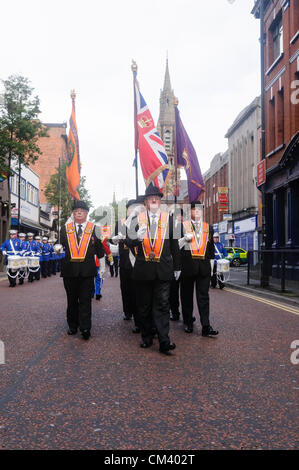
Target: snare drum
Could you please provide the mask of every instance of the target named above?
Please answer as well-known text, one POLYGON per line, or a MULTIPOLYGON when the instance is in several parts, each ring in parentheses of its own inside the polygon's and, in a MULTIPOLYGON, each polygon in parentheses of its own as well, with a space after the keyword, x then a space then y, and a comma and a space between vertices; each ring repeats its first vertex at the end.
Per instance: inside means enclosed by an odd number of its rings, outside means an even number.
POLYGON ((224 259, 221 259, 217 260, 217 273, 220 274, 225 274, 229 273, 229 267, 230 263, 229 260, 224 259))
POLYGON ((39 266, 39 257, 31 256, 27 258, 28 260, 28 267, 31 268, 38 268, 39 266))
POLYGON ((19 269, 20 267, 20 257, 16 255, 8 255, 7 266, 7 268, 13 271, 15 271, 19 269))
POLYGON ((28 260, 27 257, 21 257, 19 261, 19 267, 20 269, 24 269, 26 268, 28 264, 28 260))

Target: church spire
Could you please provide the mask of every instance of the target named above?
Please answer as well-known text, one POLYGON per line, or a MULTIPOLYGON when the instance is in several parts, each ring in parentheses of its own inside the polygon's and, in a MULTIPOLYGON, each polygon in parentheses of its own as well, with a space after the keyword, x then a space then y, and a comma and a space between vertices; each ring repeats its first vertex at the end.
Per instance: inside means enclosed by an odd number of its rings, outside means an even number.
POLYGON ((166 63, 166 68, 164 81, 163 92, 166 93, 166 92, 171 93, 172 91, 170 79, 169 69, 168 62, 168 56, 167 54, 166 63))

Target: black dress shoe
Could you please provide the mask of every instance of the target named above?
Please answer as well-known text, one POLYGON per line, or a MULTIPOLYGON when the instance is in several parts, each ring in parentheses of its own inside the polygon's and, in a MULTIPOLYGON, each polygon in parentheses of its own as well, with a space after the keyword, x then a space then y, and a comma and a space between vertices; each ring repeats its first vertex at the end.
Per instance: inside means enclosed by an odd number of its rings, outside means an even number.
POLYGON ((96 300, 99 300, 103 297, 101 296, 103 295, 99 294, 97 295, 96 296, 96 300))
POLYGON ((184 331, 187 333, 193 333, 193 327, 187 326, 185 326, 184 331))
POLYGON ((219 334, 219 331, 215 330, 210 326, 206 327, 203 327, 202 330, 202 336, 206 337, 209 336, 215 336, 219 334))
POLYGON ((152 346, 153 344, 152 340, 151 342, 146 342, 142 341, 140 344, 140 347, 143 348, 148 348, 152 346))
POLYGON ((196 316, 195 318, 193 315, 192 320, 193 323, 196 322, 196 316))
POLYGON ((160 345, 159 352, 166 355, 171 355, 171 353, 170 351, 175 349, 176 347, 175 343, 170 343, 167 345, 160 345))
POLYGON ((70 335, 75 335, 77 333, 77 329, 68 329, 67 334, 70 335))
POLYGON ((140 328, 138 327, 134 327, 132 330, 132 332, 138 334, 136 333, 140 333, 140 328))
POLYGON ((81 332, 82 336, 82 337, 84 340, 88 340, 90 337, 90 330, 84 330, 81 332))

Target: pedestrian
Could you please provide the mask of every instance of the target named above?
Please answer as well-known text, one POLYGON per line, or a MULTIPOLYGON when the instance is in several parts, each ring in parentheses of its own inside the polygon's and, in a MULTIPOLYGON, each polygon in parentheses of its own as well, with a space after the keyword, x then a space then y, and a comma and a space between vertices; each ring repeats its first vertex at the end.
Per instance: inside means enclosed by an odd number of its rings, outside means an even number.
POLYGON ((140 213, 137 217, 133 218, 126 243, 130 246, 137 247, 137 253, 133 271, 133 278, 136 282, 137 302, 137 308, 142 337, 141 348, 149 348, 153 343, 153 320, 156 327, 159 341, 159 351, 169 356, 176 345, 169 340, 169 300, 170 284, 174 273, 177 280, 180 274, 180 256, 178 240, 173 237, 173 219, 168 212, 161 210, 161 199, 163 195, 158 188, 151 183, 147 188, 145 194, 145 201, 146 211, 140 213))
MULTIPOLYGON (((179 305, 180 277, 177 281, 173 276, 170 287, 170 309, 171 313, 170 320, 175 321, 179 321, 180 316, 179 305)), ((181 238, 183 235, 183 209, 177 208, 174 213, 175 220, 174 221, 174 231, 177 239, 181 238)))
POLYGON ((218 282, 220 290, 224 288, 224 281, 223 283, 224 278, 222 273, 217 273, 217 260, 223 259, 227 259, 228 254, 224 247, 222 243, 219 242, 219 233, 215 232, 213 236, 214 248, 214 254, 215 258, 213 270, 213 274, 211 278, 211 286, 212 288, 216 288, 218 282))
MULTIPOLYGON (((16 256, 20 255, 21 249, 21 242, 17 235, 18 234, 17 230, 9 230, 9 239, 4 241, 0 248, 1 253, 5 256, 5 264, 8 265, 8 256, 16 256)), ((9 287, 16 287, 16 280, 18 275, 18 271, 11 268, 7 268, 7 274, 9 282, 9 287)))
MULTIPOLYGON (((95 277, 94 283, 94 287, 92 293, 92 298, 94 298, 94 294, 96 296, 96 300, 100 300, 102 297, 102 289, 103 281, 105 270, 105 263, 104 256, 101 260, 95 254, 95 260, 97 272, 97 274, 95 277)), ((109 263, 113 263, 113 259, 109 245, 107 239, 107 237, 101 237, 101 240, 105 254, 109 263)))
POLYGON ((193 316, 193 305, 194 287, 195 287, 197 303, 202 329, 202 336, 213 336, 218 335, 218 331, 214 330, 210 324, 209 313, 209 289, 211 276, 214 265, 214 257, 213 228, 203 221, 203 206, 199 201, 191 202, 191 218, 183 222, 184 232, 184 236, 179 241, 181 249, 182 259, 181 294, 182 313, 185 327, 185 333, 193 333, 193 323, 195 319, 193 316))
POLYGON ((127 219, 124 218, 116 223, 115 232, 116 236, 112 237, 112 241, 114 244, 118 244, 119 250, 120 283, 123 311, 124 315, 123 320, 129 320, 134 319, 135 326, 132 330, 133 333, 140 333, 140 326, 137 314, 136 299, 136 282, 132 279, 133 272, 133 268, 135 261, 135 253, 134 249, 131 250, 128 246, 125 241, 128 235, 128 228, 125 222, 140 203, 133 199, 128 201, 126 205, 127 219))
POLYGON ((97 273, 95 258, 95 254, 101 259, 104 255, 104 250, 101 240, 96 236, 95 229, 95 225, 87 219, 89 208, 87 204, 83 201, 74 201, 72 216, 61 229, 61 244, 64 248, 65 254, 62 264, 61 277, 62 275, 67 297, 67 311, 68 335, 75 335, 79 329, 82 335, 83 339, 88 340, 90 336, 92 311, 91 310, 91 296, 94 285, 94 279, 97 273))

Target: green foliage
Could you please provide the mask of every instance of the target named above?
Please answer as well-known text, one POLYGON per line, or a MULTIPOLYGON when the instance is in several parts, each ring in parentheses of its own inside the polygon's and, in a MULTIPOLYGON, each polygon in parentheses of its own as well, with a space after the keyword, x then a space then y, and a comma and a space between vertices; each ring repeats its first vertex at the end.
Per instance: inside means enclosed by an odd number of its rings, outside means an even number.
POLYGON ((26 78, 18 75, 13 75, 2 81, 4 88, 3 100, 0 104, 0 169, 11 174, 11 163, 15 160, 26 165, 37 160, 41 152, 38 145, 38 138, 47 136, 47 130, 37 118, 40 113, 38 96, 32 97, 33 89, 29 85, 30 81, 26 78))
MULTIPOLYGON (((66 174, 66 161, 62 161, 60 167, 60 189, 59 186, 59 168, 55 169, 58 171, 52 175, 51 175, 49 183, 46 185, 44 193, 46 197, 48 202, 54 206, 60 206, 61 215, 60 220, 63 225, 71 214, 72 208, 73 200, 68 191, 67 181, 66 174)), ((80 197, 80 199, 84 201, 91 207, 92 203, 91 198, 88 191, 86 187, 86 177, 81 177, 80 186, 78 190, 80 197)))

